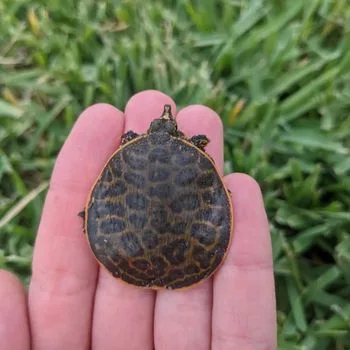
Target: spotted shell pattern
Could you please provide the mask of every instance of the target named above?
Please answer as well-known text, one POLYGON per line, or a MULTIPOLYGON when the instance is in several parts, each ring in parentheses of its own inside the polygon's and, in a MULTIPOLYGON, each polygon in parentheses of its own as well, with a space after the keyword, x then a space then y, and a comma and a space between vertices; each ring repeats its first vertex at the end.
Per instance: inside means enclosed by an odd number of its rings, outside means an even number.
POLYGON ((111 157, 91 192, 86 212, 86 231, 91 248, 98 261, 115 277, 139 287, 176 289, 191 286, 208 277, 216 270, 224 258, 229 244, 232 225, 231 207, 227 191, 212 161, 206 154, 184 139, 170 135, 164 131, 140 136, 124 145, 111 157))

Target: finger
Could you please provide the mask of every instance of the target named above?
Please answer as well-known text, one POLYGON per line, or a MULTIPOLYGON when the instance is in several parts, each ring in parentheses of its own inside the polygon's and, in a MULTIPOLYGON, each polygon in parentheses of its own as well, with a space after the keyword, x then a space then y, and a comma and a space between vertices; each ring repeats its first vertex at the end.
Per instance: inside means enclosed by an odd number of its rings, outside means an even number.
POLYGON ((164 109, 164 104, 170 104, 172 108, 172 113, 175 117, 176 113, 176 106, 174 102, 171 98, 164 94, 158 91, 154 90, 147 90, 134 95, 128 102, 125 111, 126 116, 125 125, 125 131, 131 130, 135 132, 140 134, 145 133, 148 129, 152 120, 161 116, 164 109))
POLYGON ((64 145, 57 159, 51 180, 50 188, 48 192, 37 237, 33 261, 33 273, 29 291, 29 304, 33 349, 88 349, 90 341, 91 319, 97 272, 97 266, 82 230, 82 220, 77 215, 85 205, 90 189, 109 156, 114 150, 123 130, 123 114, 113 107, 105 104, 99 104, 89 108, 81 115, 64 145))
POLYGON ((27 310, 26 293, 22 284, 15 276, 8 272, 0 269, 0 349, 19 349, 23 350, 30 349, 30 340, 28 320, 27 310))
MULTIPOLYGON (((153 349, 153 321, 154 299, 155 294, 153 291, 140 289, 128 285, 115 279, 101 268, 96 294, 93 336, 93 348, 98 349, 153 349)), ((174 103, 168 96, 156 91, 144 91, 133 96, 129 101, 125 110, 125 131, 131 130, 138 133, 145 133, 147 130, 152 119, 159 117, 162 113, 164 104, 171 104, 175 114, 175 107, 174 103)))
POLYGON ((213 157, 216 167, 221 175, 223 172, 223 126, 220 117, 212 110, 206 106, 198 105, 192 105, 185 108, 178 113, 177 120, 179 129, 185 133, 187 137, 203 134, 207 136, 209 140, 208 144, 205 148, 206 152, 213 157))
POLYGON ((213 294, 212 349, 271 349, 276 349, 276 323, 274 285, 271 246, 268 224, 259 185, 249 176, 242 174, 233 174, 226 177, 225 181, 232 194, 234 217, 234 232, 229 253, 223 265, 214 277, 213 294))
MULTIPOLYGON (((212 280, 210 279, 194 287, 189 289, 173 291, 163 290, 157 293, 155 313, 155 336, 156 348, 163 349, 210 349, 211 339, 211 319, 212 297, 212 280)), ((218 115, 214 111, 204 106, 194 105, 186 108, 179 112, 176 119, 177 119, 179 130, 183 131, 186 136, 192 136, 198 134, 205 134, 211 141, 206 148, 208 153, 214 160, 218 167, 218 170, 222 171, 223 128, 222 123, 218 115)))

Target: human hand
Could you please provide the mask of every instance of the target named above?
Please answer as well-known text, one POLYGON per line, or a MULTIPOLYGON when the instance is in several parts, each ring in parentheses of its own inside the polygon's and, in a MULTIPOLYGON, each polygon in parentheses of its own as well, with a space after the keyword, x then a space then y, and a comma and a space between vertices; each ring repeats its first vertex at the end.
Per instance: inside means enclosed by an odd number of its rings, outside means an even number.
MULTIPOLYGON (((170 98, 157 91, 144 91, 132 97, 128 103, 124 113, 109 105, 103 104, 94 105, 83 112, 65 143, 56 161, 39 228, 34 252, 32 277, 27 298, 24 288, 14 276, 4 271, 0 271, 0 349, 66 349, 120 349, 124 350, 219 349, 276 349, 276 328, 275 299, 270 236, 261 193, 258 184, 247 175, 235 173, 225 177, 225 182, 232 194, 234 217, 234 231, 230 249, 224 263, 212 278, 190 289, 173 291, 165 290, 157 291, 138 289, 120 282, 98 267, 82 231, 82 220, 76 215, 84 206, 91 187, 109 157, 117 147, 121 136, 125 131, 146 132, 152 118, 159 117, 165 104, 171 104, 174 116, 176 109, 174 103, 170 98)), ((207 107, 196 105, 181 110, 176 116, 180 130, 189 136, 196 134, 206 134, 211 141, 205 149, 214 159, 219 172, 223 173, 223 129, 219 117, 207 107)))

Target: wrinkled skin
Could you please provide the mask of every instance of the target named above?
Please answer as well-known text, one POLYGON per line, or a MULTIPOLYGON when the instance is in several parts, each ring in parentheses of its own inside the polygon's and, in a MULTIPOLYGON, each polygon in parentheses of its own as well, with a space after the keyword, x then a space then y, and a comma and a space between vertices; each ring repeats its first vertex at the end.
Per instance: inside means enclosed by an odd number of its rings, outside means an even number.
POLYGON ((223 129, 219 117, 209 108, 198 105, 189 106, 177 113, 174 102, 167 96, 157 91, 144 91, 132 97, 123 112, 109 105, 103 104, 94 105, 82 113, 62 149, 56 162, 38 231, 33 260, 33 275, 27 294, 17 278, 8 272, 0 271, 0 349, 73 349, 142 349, 215 349, 276 349, 275 298, 270 237, 260 189, 256 182, 247 175, 237 173, 226 176, 224 180, 234 200, 233 212, 235 223, 232 242, 225 262, 213 277, 194 288, 176 291, 163 290, 158 292, 134 288, 115 279, 97 265, 83 234, 81 220, 77 215, 84 205, 90 189, 104 164, 117 146, 122 134, 129 129, 142 134, 148 127, 152 118, 159 116, 165 103, 169 103, 182 131, 190 137, 197 134, 206 134, 211 141, 206 148, 209 155, 214 159, 219 171, 223 171, 223 129))

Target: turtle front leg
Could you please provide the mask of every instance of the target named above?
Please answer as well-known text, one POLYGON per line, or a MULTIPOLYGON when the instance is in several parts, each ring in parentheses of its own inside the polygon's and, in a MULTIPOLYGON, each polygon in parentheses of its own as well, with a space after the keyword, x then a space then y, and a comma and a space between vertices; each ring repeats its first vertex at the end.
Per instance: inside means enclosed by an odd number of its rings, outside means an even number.
POLYGON ((204 135, 195 135, 190 138, 189 141, 198 148, 203 151, 205 151, 205 146, 209 143, 209 139, 204 135))
POLYGON ((129 132, 124 133, 121 138, 121 145, 123 145, 132 140, 136 138, 140 135, 132 131, 127 131, 129 132))

